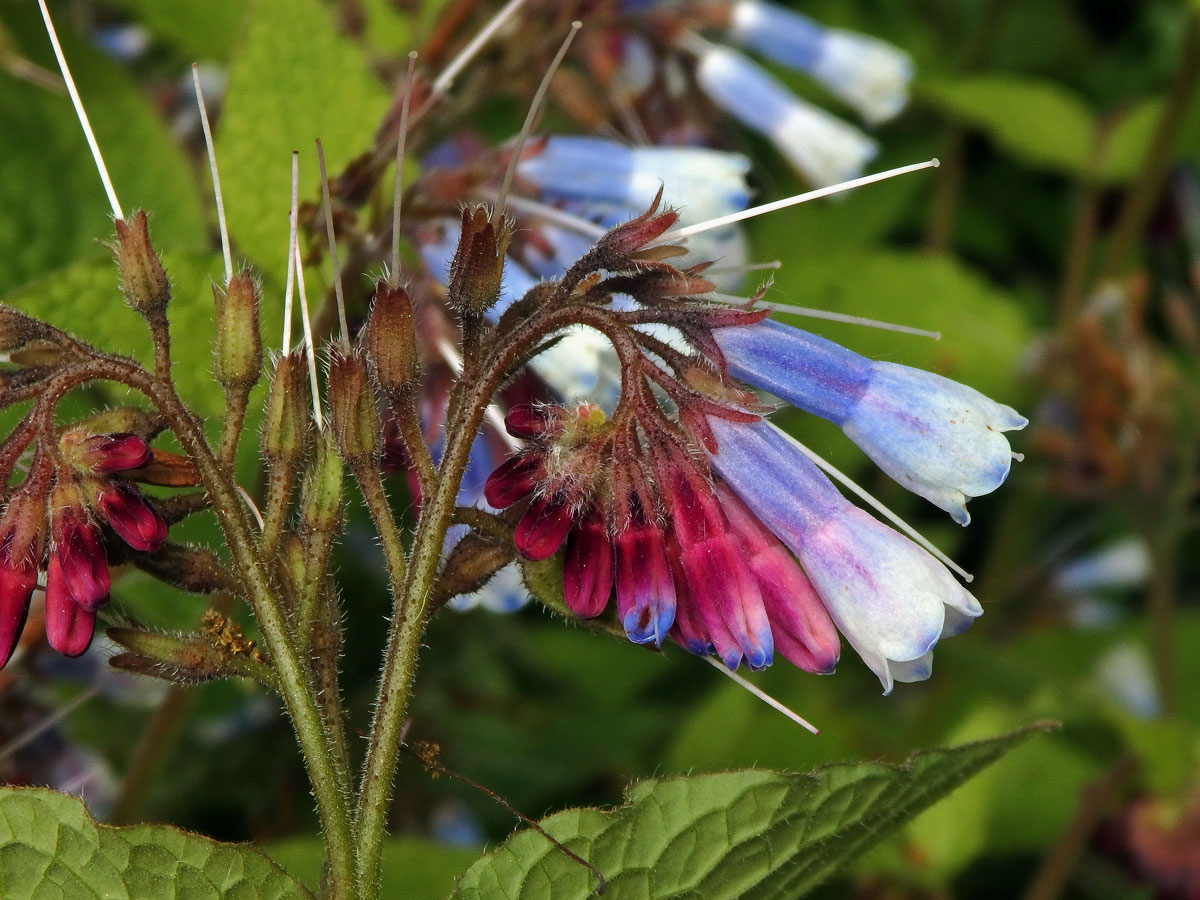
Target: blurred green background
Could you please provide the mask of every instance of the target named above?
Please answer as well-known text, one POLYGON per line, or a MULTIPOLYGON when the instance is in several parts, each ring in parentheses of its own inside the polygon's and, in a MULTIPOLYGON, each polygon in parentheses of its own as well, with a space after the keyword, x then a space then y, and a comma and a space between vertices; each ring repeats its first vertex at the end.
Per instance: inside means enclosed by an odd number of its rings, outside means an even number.
MULTIPOLYGON (((673 645, 659 653, 602 638, 531 607, 515 615, 440 613, 423 652, 411 736, 440 744, 443 762, 532 817, 575 804, 614 804, 639 776, 757 765, 797 771, 837 760, 899 759, 915 748, 982 737, 1042 718, 1063 721, 1062 731, 1033 740, 914 822, 823 891, 827 897, 1200 897, 1200 626, 1196 495, 1200 440, 1200 111, 1197 3, 1062 0, 930 0, 908 3, 811 1, 796 5, 814 18, 880 36, 910 51, 918 65, 910 109, 878 131, 880 169, 938 156, 942 167, 752 223, 753 258, 782 260, 772 299, 941 330, 941 341, 836 325, 819 331, 868 355, 933 368, 1020 408, 1033 423, 1012 442, 1025 456, 1001 491, 972 503, 973 525, 964 531, 869 468, 835 428, 796 414, 785 424, 856 477, 976 575, 972 588, 988 613, 966 634, 938 646, 933 679, 880 697, 878 682, 848 650, 836 676, 817 678, 780 664, 753 680, 823 729, 814 738, 673 645)), ((125 208, 145 207, 175 284, 179 364, 182 391, 208 416, 220 414, 220 395, 208 379, 209 279, 219 275, 203 152, 185 115, 193 59, 231 76, 217 142, 236 250, 261 268, 270 294, 283 253, 267 256, 286 214, 287 153, 302 135, 321 134, 335 170, 368 145, 389 97, 375 71, 422 39, 437 11, 430 5, 383 1, 112 0, 53 4, 70 59, 125 208), (117 62, 94 47, 104 28, 140 24, 149 44, 132 62, 117 62)), ((109 677, 37 744, 0 756, 5 779, 40 781, 58 757, 81 747, 114 816, 170 822, 224 839, 276 841, 279 858, 316 879, 314 822, 304 773, 275 703, 241 686, 220 684, 164 693, 109 677)), ((54 63, 33 3, 0 0, 0 297, 108 347, 145 352, 138 322, 120 303, 107 250, 109 210, 67 99, 54 85, 54 63)), ((396 790, 394 859, 420 859, 433 880, 406 896, 438 896, 474 854, 449 848, 501 838, 520 823, 484 793, 405 761, 396 790)), ((365 728, 387 603, 381 560, 360 503, 351 502, 349 534, 337 549, 347 631, 344 681, 353 721, 365 728)), ((70 666, 34 654, 0 679, 0 737, 10 737, 96 681, 104 657, 70 666)), ((161 627, 192 628, 206 604, 131 573, 113 587, 116 613, 161 627)), ((753 156, 758 194, 771 199, 802 188, 763 143, 738 135, 730 142, 753 156)), ((499 102, 478 125, 499 139, 514 131, 525 97, 499 102)), ((217 544, 212 522, 194 522, 188 536, 217 544)), ((830 99, 797 78, 788 83, 824 104, 830 99)))

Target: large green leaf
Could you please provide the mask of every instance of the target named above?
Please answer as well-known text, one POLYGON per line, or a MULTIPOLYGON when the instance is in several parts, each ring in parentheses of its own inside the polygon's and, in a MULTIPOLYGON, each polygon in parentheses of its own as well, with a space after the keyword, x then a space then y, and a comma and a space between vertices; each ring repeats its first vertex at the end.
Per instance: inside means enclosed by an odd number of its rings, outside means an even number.
POLYGON ((339 35, 329 16, 316 0, 253 0, 240 45, 235 52, 217 145, 230 231, 240 250, 281 285, 286 262, 291 150, 301 151, 301 197, 316 198, 319 180, 313 139, 322 139, 331 176, 348 161, 368 149, 387 102, 387 94, 372 76, 362 49, 339 35))
MULTIPOLYGON (((95 250, 96 240, 111 234, 111 211, 69 98, 0 72, 0 205, 0 293, 95 250)), ((63 29, 63 44, 125 213, 140 206, 151 211, 159 246, 192 251, 207 244, 206 224, 199 189, 188 161, 165 125, 125 71, 63 29)), ((2 16, 20 52, 49 69, 57 71, 35 4, 6 4, 2 16)))
POLYGON ((78 799, 43 789, 0 788, 0 895, 7 900, 71 900, 100 897, 106 900, 222 900, 311 900, 311 894, 255 846, 225 844, 167 826, 149 825, 119 828, 97 824, 78 799))
POLYGON ((1029 163, 1075 174, 1085 173, 1089 169, 1096 137, 1095 118, 1083 102, 1062 86, 1040 79, 1008 74, 989 74, 966 78, 928 82, 921 85, 921 95, 925 100, 957 120, 979 128, 1001 147, 1029 163))
MULTIPOLYGON (((800 897, 854 859, 893 828, 925 808, 1045 726, 1035 725, 994 738, 957 747, 921 750, 900 767, 882 764, 836 764, 805 775, 752 770, 642 782, 630 790, 626 805, 616 810, 578 809, 556 814, 541 823, 548 832, 598 868, 605 875, 610 899, 692 897, 762 900, 800 897)), ((521 900, 586 898, 596 886, 594 876, 533 831, 521 831, 466 871, 452 896, 456 900, 521 900)))

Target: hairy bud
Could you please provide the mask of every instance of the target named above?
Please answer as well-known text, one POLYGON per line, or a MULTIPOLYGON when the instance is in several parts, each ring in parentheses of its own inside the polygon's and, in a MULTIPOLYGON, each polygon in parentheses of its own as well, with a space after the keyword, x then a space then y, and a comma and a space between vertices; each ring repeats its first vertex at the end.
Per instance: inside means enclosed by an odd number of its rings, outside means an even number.
POLYGON ((273 469, 286 460, 296 460, 303 454, 307 444, 310 422, 308 410, 307 361, 303 350, 280 356, 271 380, 261 433, 262 450, 273 469))
POLYGON ((335 345, 331 350, 328 378, 328 393, 332 431, 340 453, 346 461, 353 464, 372 461, 377 457, 381 446, 381 423, 364 357, 356 350, 347 351, 335 345))
POLYGON ((134 309, 147 318, 162 318, 170 297, 170 284, 161 262, 150 243, 146 213, 138 209, 128 222, 117 218, 115 224, 118 241, 115 251, 121 276, 121 285, 127 301, 134 309))
POLYGON ((326 436, 318 440, 311 466, 305 476, 300 503, 303 532, 307 534, 327 535, 331 539, 334 532, 341 523, 344 473, 341 458, 326 436))
POLYGON ((503 273, 505 255, 512 232, 512 223, 506 219, 497 224, 493 222, 491 214, 482 205, 463 209, 460 241, 450 268, 448 301, 462 316, 478 319, 498 301, 503 273))
POLYGON ((133 406, 122 406, 102 410, 76 423, 73 428, 90 435, 111 434, 132 434, 147 442, 162 432, 167 426, 166 419, 156 412, 149 412, 133 406))
POLYGON ((244 638, 236 625, 210 613, 205 619, 205 634, 171 634, 125 628, 109 628, 106 633, 113 642, 128 651, 110 658, 110 664, 117 668, 157 677, 180 684, 193 684, 220 678, 243 677, 269 680, 261 651, 254 646, 254 642, 244 638))
POLYGON ((416 381, 419 374, 419 359, 416 344, 412 305, 407 291, 402 287, 382 281, 377 282, 375 297, 365 331, 366 355, 379 386, 390 400, 416 381))
POLYGON ((259 312, 259 287, 247 273, 239 273, 231 278, 224 292, 213 284, 213 292, 216 311, 216 341, 214 361, 214 377, 225 389, 246 392, 259 380, 262 364, 262 348, 259 312))

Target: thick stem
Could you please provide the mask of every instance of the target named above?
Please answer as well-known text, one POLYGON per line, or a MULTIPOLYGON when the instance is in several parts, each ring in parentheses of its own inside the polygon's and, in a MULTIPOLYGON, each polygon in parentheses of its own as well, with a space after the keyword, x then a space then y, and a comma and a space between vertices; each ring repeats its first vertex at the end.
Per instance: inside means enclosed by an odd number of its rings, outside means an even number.
MULTIPOLYGON (((515 329, 480 368, 480 378, 460 379, 451 398, 446 447, 440 464, 435 492, 426 498, 419 517, 405 583, 393 583, 393 616, 376 703, 368 752, 361 779, 356 819, 356 834, 358 849, 358 880, 361 900, 370 900, 378 896, 381 851, 389 812, 392 786, 411 687, 415 677, 419 645, 430 610, 429 601, 436 577, 446 531, 454 518, 458 491, 474 439, 492 397, 513 366, 550 332, 576 324, 587 324, 607 334, 620 352, 623 343, 620 323, 608 312, 587 307, 560 307, 534 317, 515 329)), ((391 541, 381 534, 385 548, 391 541)))
MULTIPOLYGON (((311 668, 292 643, 290 630, 270 578, 256 550, 257 542, 235 489, 207 443, 201 427, 170 386, 146 379, 143 387, 169 419, 175 433, 196 466, 209 493, 232 556, 279 679, 279 685, 310 776, 329 860, 331 900, 352 900, 358 896, 355 886, 355 849, 345 795, 340 786, 337 768, 326 732, 327 725, 317 705, 311 668)), ((328 723, 329 727, 340 727, 340 723, 328 723)))

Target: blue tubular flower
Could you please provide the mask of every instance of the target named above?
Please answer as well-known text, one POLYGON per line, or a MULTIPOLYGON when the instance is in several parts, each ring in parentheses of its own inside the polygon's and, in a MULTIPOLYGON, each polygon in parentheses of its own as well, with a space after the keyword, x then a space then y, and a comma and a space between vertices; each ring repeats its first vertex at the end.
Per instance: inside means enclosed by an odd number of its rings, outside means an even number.
POLYGON ((693 41, 698 57, 696 81, 712 101, 751 129, 767 137, 802 174, 817 186, 827 186, 859 176, 865 165, 877 154, 877 144, 861 131, 795 96, 780 82, 748 58, 732 50, 698 41, 693 41))
POLYGON ((913 63, 907 54, 886 42, 854 32, 825 28, 800 13, 763 0, 737 0, 730 12, 730 34, 743 45, 779 63, 809 74, 834 94, 852 106, 870 123, 878 124, 897 115, 907 103, 908 87, 913 75, 913 63))
POLYGON ((765 420, 750 425, 709 418, 720 451, 710 457, 712 466, 754 513, 797 557, 838 629, 880 679, 886 695, 896 683, 923 680, 931 674, 933 647, 941 637, 961 633, 983 611, 977 602, 931 554, 844 499, 823 474, 783 433, 765 420))
POLYGON ((599 138, 555 136, 548 138, 540 151, 523 159, 517 169, 521 176, 536 184, 548 201, 581 201, 587 205, 603 206, 607 203, 622 209, 620 222, 644 212, 662 187, 664 204, 678 209, 688 220, 697 222, 745 208, 751 194, 745 179, 751 162, 743 155, 695 147, 630 147, 599 138))
POLYGON ((1003 432, 1023 428, 1028 421, 1009 407, 992 400, 973 389, 933 373, 892 363, 871 361, 832 342, 778 322, 765 321, 755 326, 717 329, 713 334, 735 377, 835 423, 892 479, 948 512, 961 525, 971 521, 965 505, 970 498, 994 491, 1007 478, 1013 455, 1003 432))

